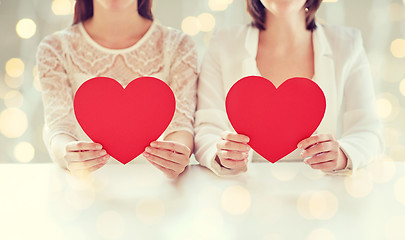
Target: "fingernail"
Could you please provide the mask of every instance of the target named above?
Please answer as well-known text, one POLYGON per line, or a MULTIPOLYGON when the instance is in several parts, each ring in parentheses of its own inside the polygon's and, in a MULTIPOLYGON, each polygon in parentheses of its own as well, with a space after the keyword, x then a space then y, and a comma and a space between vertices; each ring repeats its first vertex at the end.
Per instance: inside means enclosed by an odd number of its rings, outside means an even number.
POLYGON ((103 148, 102 145, 99 144, 95 147, 98 149, 102 149, 103 148))
POLYGON ((151 145, 153 147, 154 147, 158 144, 155 142, 151 142, 150 146, 151 145))
POLYGON ((109 155, 108 155, 103 158, 107 160, 111 157, 109 155))
POLYGON ((104 150, 102 150, 101 153, 101 155, 104 155, 108 153, 104 150))
POLYGON ((302 148, 302 144, 300 143, 296 146, 301 149, 302 148))
POLYGON ((150 152, 151 148, 150 147, 146 147, 145 151, 150 152))
POLYGON ((145 152, 143 153, 144 157, 149 157, 151 155, 149 153, 145 152))
POLYGON ((250 138, 248 137, 246 137, 246 142, 249 142, 250 140, 250 138))

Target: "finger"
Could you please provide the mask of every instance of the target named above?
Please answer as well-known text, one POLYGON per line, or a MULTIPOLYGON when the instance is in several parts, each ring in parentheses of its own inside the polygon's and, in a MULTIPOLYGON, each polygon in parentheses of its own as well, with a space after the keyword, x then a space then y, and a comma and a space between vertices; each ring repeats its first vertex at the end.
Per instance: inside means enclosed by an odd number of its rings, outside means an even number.
POLYGON ((67 152, 65 156, 65 159, 69 161, 85 161, 93 159, 106 155, 108 153, 104 150, 88 150, 90 151, 74 152, 67 152))
POLYGON ((336 168, 337 164, 337 161, 333 160, 333 161, 324 162, 322 163, 309 165, 312 167, 310 168, 321 170, 326 172, 331 171, 332 171, 336 168))
POLYGON ((99 164, 104 163, 104 164, 107 163, 110 157, 109 155, 105 155, 105 156, 90 160, 78 162, 78 161, 68 163, 68 169, 72 171, 88 169, 99 164))
POLYGON ((250 146, 244 143, 240 143, 226 140, 222 140, 217 143, 217 148, 220 150, 238 151, 241 152, 247 152, 250 150, 250 146))
POLYGON ((72 142, 66 145, 66 151, 74 151, 91 150, 100 150, 102 149, 102 145, 98 143, 81 141, 74 141, 76 142, 72 142))
POLYGON ((97 170, 107 164, 108 161, 104 162, 103 162, 97 165, 93 166, 88 169, 89 172, 93 172, 97 170))
POLYGON ((156 148, 164 149, 177 152, 185 155, 189 155, 191 151, 190 150, 186 145, 182 144, 172 141, 153 141, 155 142, 151 142, 150 146, 156 148))
POLYGON ((155 163, 155 162, 148 160, 153 166, 157 168, 161 171, 167 176, 170 178, 175 178, 180 174, 170 169, 165 168, 161 166, 160 165, 155 163))
POLYGON ((243 170, 247 169, 247 161, 237 161, 226 159, 221 159, 220 157, 220 161, 223 166, 230 169, 235 170, 240 169, 238 170, 245 171, 243 170))
POLYGON ((179 153, 168 150, 165 150, 151 147, 147 147, 145 150, 145 152, 150 154, 178 164, 187 164, 187 162, 189 158, 187 157, 183 154, 179 154, 179 153))
POLYGON ((301 152, 301 157, 305 158, 313 156, 320 153, 327 152, 335 150, 337 150, 337 144, 338 143, 329 141, 327 142, 322 142, 312 146, 301 152))
POLYGON ((335 159, 337 159, 337 155, 332 152, 325 152, 327 153, 322 153, 318 155, 312 157, 304 160, 305 163, 310 165, 314 164, 318 164, 319 163, 331 161, 335 159))
POLYGON ((225 159, 235 160, 240 161, 246 159, 248 157, 248 153, 247 152, 243 152, 231 151, 219 150, 217 154, 220 158, 225 159))
POLYGON ((249 137, 246 136, 241 134, 234 133, 226 131, 221 134, 222 139, 231 141, 235 142, 244 143, 248 143, 250 141, 249 137))
POLYGON ((318 134, 320 135, 315 135, 303 140, 297 144, 297 147, 300 149, 305 149, 317 143, 334 140, 334 139, 333 135, 329 134, 318 134))
POLYGON ((165 168, 172 170, 176 172, 180 172, 186 167, 184 166, 179 164, 162 158, 148 153, 146 152, 143 153, 143 154, 145 158, 147 158, 148 161, 151 161, 165 168))

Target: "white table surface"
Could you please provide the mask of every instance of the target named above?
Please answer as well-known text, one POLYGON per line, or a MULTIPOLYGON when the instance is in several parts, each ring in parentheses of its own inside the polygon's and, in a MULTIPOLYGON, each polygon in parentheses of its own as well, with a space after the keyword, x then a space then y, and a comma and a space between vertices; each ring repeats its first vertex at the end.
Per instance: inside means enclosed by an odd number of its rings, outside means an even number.
POLYGON ((178 180, 170 180, 149 164, 107 165, 86 179, 78 179, 66 173, 52 164, 0 164, 0 240, 50 239, 54 240, 133 239, 227 239, 318 240, 363 239, 368 240, 405 239, 405 162, 399 163, 388 162, 371 164, 366 170, 360 170, 355 177, 327 176, 300 163, 253 163, 246 174, 234 177, 220 178, 201 166, 191 165, 178 180))

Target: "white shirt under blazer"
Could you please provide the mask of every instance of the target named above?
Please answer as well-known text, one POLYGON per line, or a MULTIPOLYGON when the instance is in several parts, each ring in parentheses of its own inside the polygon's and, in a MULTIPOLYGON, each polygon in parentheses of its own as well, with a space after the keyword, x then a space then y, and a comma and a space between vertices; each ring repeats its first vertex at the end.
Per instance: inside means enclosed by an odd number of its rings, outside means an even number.
MULTIPOLYGON (((382 136, 382 125, 377 115, 375 104, 375 97, 372 78, 368 61, 363 46, 361 34, 358 30, 347 27, 317 24, 317 29, 313 31, 314 66, 315 70, 314 80, 324 92, 326 99, 326 113, 316 132, 333 134, 348 157, 353 170, 364 167, 377 155, 382 152, 383 147, 382 136)), ((256 61, 259 37, 259 30, 249 24, 220 30, 216 32, 212 38, 201 67, 198 86, 198 100, 195 118, 195 155, 200 164, 210 169, 218 175, 231 175, 234 171, 221 167, 215 160, 217 149, 216 145, 223 131, 234 131, 227 117, 225 107, 225 99, 229 90, 235 82, 244 77, 254 75, 260 75, 256 61)), ((298 158, 297 150, 280 161, 298 158)), ((250 152, 249 161, 257 153, 250 152)))

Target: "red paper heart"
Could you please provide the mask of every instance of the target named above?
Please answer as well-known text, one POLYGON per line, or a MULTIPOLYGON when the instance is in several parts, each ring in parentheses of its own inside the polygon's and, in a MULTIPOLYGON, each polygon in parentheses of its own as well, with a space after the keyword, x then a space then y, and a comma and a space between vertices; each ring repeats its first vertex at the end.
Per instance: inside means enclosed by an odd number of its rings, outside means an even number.
POLYGON ((158 138, 165 130, 172 120, 175 110, 175 98, 173 93, 169 86, 161 80, 150 77, 142 77, 131 81, 125 89, 118 82, 113 79, 104 77, 97 77, 87 81, 80 86, 75 95, 74 102, 74 111, 79 124, 87 135, 95 142, 101 144, 108 154, 124 164, 128 163, 144 151, 145 147, 158 138))
POLYGON ((249 144, 256 152, 273 164, 296 149, 299 142, 304 139, 312 135, 319 125, 324 115, 326 107, 326 101, 323 92, 317 84, 310 79, 302 78, 292 78, 287 80, 276 89, 274 85, 268 80, 262 77, 256 76, 250 76, 242 79, 235 83, 227 94, 226 101, 226 109, 230 122, 237 133, 249 136, 250 140, 249 144))

